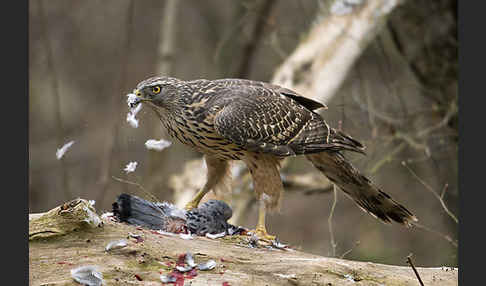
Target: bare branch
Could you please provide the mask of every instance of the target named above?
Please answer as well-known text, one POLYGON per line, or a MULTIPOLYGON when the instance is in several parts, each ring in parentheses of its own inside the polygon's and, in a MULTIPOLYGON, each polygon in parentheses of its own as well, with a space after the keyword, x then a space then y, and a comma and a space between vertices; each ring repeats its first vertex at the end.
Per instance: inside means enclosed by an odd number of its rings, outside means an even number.
POLYGON ((458 111, 456 102, 452 101, 450 104, 448 112, 446 114, 442 120, 437 124, 418 132, 417 136, 419 137, 423 137, 440 128, 446 125, 451 119, 458 111))
POLYGON ((426 154, 426 155, 430 157, 430 151, 427 145, 416 141, 413 137, 406 133, 403 133, 398 131, 394 134, 397 139, 401 139, 405 141, 410 146, 418 150, 423 150, 426 154))
POLYGON ((458 243, 457 240, 455 240, 448 235, 442 233, 420 224, 416 222, 415 221, 414 226, 426 231, 434 234, 442 238, 450 243, 455 247, 457 248, 458 247, 458 243))
POLYGON ((370 170, 370 174, 374 174, 375 173, 385 164, 393 159, 393 157, 403 150, 407 145, 405 142, 402 142, 389 153, 381 158, 370 170))
POLYGON ((328 219, 328 224, 330 236, 330 241, 332 249, 332 256, 335 257, 336 255, 336 246, 337 246, 335 242, 332 224, 332 218, 334 213, 335 207, 337 203, 337 188, 335 184, 333 184, 333 191, 334 195, 333 200, 333 204, 332 204, 330 213, 328 219))
MULTIPOLYGON (((422 139, 434 131, 446 125, 450 120, 457 112, 457 106, 454 101, 450 103, 450 107, 448 111, 442 120, 437 124, 423 130, 419 132, 415 135, 398 131, 394 134, 393 139, 401 139, 404 141, 401 143, 388 154, 380 160, 371 168, 370 173, 373 174, 379 169, 386 163, 392 160, 392 158, 404 149, 408 145, 415 149, 424 151, 427 157, 431 157, 431 153, 429 147, 425 144, 417 141, 417 139, 422 139)), ((374 112, 375 116, 383 120, 388 123, 393 124, 393 121, 391 121, 387 118, 382 117, 379 113, 369 110, 370 112, 374 112)), ((453 219, 457 222, 457 218, 452 214, 453 219)), ((358 102, 356 98, 353 95, 353 99, 358 102)), ((435 191, 433 193, 438 197, 439 197, 435 191)), ((402 164, 406 164, 403 160, 402 164)), ((441 203, 444 207, 443 201, 441 203)), ((445 208, 448 213, 447 207, 445 208)))
POLYGON ((403 124, 405 120, 398 119, 391 116, 385 114, 377 110, 372 106, 371 105, 367 105, 359 100, 359 97, 355 94, 350 98, 352 98, 354 102, 358 105, 359 108, 371 114, 376 118, 381 120, 382 121, 391 125, 394 125, 399 126, 403 124))
POLYGON ((440 196, 440 197, 442 200, 444 196, 447 189, 448 189, 448 185, 447 182, 444 186, 440 196))
POLYGON ((343 253, 339 258, 342 259, 348 254, 352 251, 354 250, 354 248, 360 244, 360 241, 356 241, 354 245, 348 250, 343 253))
POLYGON ((407 168, 407 169, 423 186, 437 198, 448 215, 458 224, 458 220, 456 216, 449 210, 444 201, 441 195, 440 195, 429 185, 423 180, 409 167, 405 161, 402 161, 402 165, 407 168))

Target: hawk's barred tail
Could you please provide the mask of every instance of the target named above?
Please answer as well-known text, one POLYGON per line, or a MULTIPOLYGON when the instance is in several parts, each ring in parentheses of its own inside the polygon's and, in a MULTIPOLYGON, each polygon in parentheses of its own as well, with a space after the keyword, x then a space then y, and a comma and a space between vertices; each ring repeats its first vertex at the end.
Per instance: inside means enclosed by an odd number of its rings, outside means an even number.
POLYGON ((387 194, 382 191, 377 187, 368 179, 359 173, 360 172, 345 159, 341 153, 337 152, 322 152, 320 153, 306 155, 307 159, 311 161, 315 167, 319 170, 332 182, 338 186, 362 208, 362 209, 386 223, 393 221, 403 224, 408 227, 412 226, 412 222, 417 221, 417 218, 403 206, 395 201, 387 194))

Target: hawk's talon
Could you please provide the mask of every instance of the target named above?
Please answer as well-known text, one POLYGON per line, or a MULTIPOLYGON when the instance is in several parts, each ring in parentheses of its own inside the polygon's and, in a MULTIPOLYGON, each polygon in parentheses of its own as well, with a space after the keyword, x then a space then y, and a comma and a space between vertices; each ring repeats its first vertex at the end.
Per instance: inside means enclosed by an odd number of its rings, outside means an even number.
POLYGON ((208 191, 206 187, 205 187, 199 191, 193 198, 193 199, 184 206, 185 210, 189 211, 193 209, 198 208, 199 203, 208 191))
POLYGON ((184 208, 187 211, 189 211, 198 207, 198 202, 194 202, 192 201, 188 203, 187 203, 184 208))
POLYGON ((263 240, 272 241, 276 239, 276 236, 268 234, 265 228, 261 227, 258 227, 254 230, 249 231, 258 237, 258 239, 263 240))

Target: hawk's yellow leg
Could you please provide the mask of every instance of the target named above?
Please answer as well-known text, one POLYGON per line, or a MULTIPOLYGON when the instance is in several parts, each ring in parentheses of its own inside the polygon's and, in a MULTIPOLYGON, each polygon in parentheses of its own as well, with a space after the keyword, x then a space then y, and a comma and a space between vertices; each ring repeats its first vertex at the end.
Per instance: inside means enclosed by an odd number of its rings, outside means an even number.
POLYGON ((258 218, 258 222, 255 230, 251 231, 260 239, 269 240, 274 240, 276 237, 273 235, 268 234, 266 229, 265 222, 266 212, 265 205, 263 201, 260 201, 259 212, 258 218))
MULTIPOLYGON (((203 156, 207 166, 207 181, 203 188, 196 194, 190 202, 186 204, 185 209, 190 210, 198 207, 199 204, 202 199, 209 191, 215 187, 225 185, 224 181, 229 178, 229 165, 228 161, 224 161, 207 155, 203 156)), ((226 189, 228 190, 222 192, 229 192, 230 194, 230 189, 226 189)))
POLYGON ((198 207, 199 204, 202 199, 209 190, 205 186, 196 194, 190 202, 186 204, 185 209, 188 210, 188 211, 198 207))

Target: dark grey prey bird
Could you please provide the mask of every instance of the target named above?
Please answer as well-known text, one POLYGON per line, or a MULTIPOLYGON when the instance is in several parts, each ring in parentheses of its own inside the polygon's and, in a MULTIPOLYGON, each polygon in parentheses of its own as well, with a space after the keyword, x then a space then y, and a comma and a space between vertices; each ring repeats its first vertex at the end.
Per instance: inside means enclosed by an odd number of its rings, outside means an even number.
POLYGON ((125 194, 121 194, 113 204, 113 213, 120 221, 156 230, 161 230, 174 233, 185 233, 187 229, 191 233, 203 236, 207 233, 212 234, 217 234, 225 232, 232 235, 238 228, 226 222, 232 217, 232 210, 225 202, 216 200, 210 200, 202 204, 197 208, 188 211, 179 209, 172 204, 165 202, 151 202, 133 195, 125 194))

